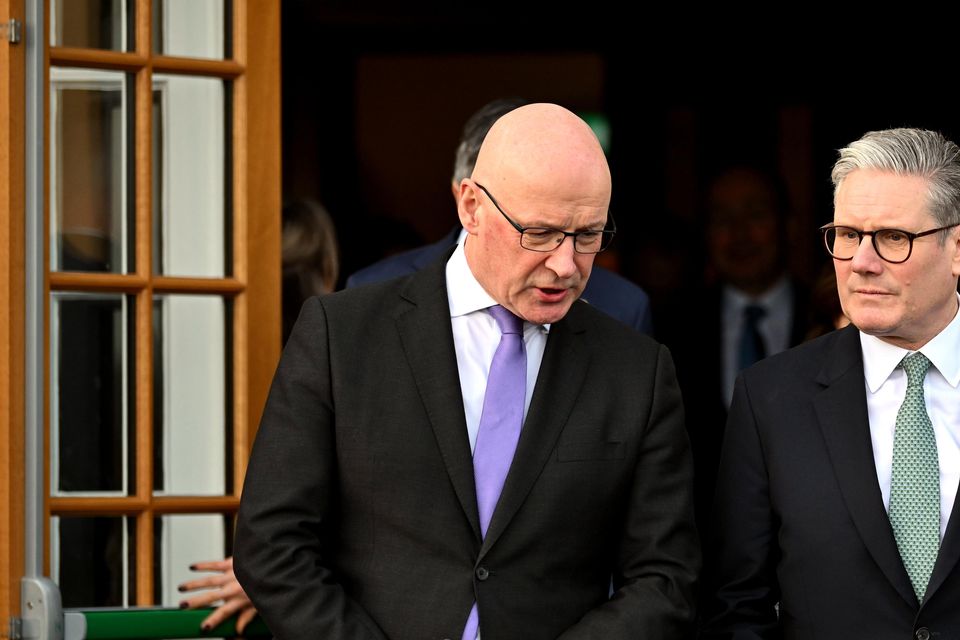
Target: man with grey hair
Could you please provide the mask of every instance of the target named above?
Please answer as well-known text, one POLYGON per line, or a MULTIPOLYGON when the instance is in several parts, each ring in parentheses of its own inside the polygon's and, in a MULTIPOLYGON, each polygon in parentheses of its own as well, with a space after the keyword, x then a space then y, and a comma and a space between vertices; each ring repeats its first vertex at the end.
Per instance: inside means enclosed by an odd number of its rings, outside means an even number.
POLYGON ((869 133, 842 150, 833 170, 835 220, 821 229, 835 267, 840 301, 853 325, 756 364, 738 378, 727 426, 715 504, 707 603, 702 613, 703 638, 917 638, 960 638, 960 524, 950 521, 956 505, 960 468, 960 326, 957 289, 960 252, 960 149, 935 131, 894 129, 869 133))
MULTIPOLYGON (((581 298, 605 313, 642 333, 653 334, 653 325, 649 297, 645 291, 628 280, 596 265, 581 298)), ((529 102, 521 98, 500 98, 484 104, 466 121, 456 151, 451 185, 454 201, 458 201, 461 182, 471 177, 481 145, 488 131, 500 117, 529 102)), ((354 273, 346 280, 346 289, 420 271, 461 240, 466 235, 458 223, 454 229, 437 242, 385 258, 354 273)))

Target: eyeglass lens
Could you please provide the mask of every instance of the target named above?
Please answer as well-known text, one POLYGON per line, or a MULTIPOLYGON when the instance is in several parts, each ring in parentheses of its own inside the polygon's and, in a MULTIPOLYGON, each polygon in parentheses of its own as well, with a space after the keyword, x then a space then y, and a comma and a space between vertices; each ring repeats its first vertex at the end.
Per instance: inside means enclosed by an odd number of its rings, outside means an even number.
MULTIPOLYGON (((911 242, 910 237, 900 230, 890 229, 884 229, 871 232, 872 241, 875 249, 880 257, 891 262, 898 262, 907 259, 911 250, 911 242)), ((826 229, 824 234, 826 246, 832 256, 842 259, 849 259, 854 256, 861 242, 862 232, 850 227, 839 226, 826 229)))
MULTIPOLYGON (((536 251, 551 251, 564 241, 566 234, 560 230, 545 228, 528 228, 523 231, 521 238, 521 244, 524 248, 536 251)), ((573 236, 576 251, 582 253, 596 253, 604 249, 612 238, 612 234, 608 233, 584 231, 573 236)))

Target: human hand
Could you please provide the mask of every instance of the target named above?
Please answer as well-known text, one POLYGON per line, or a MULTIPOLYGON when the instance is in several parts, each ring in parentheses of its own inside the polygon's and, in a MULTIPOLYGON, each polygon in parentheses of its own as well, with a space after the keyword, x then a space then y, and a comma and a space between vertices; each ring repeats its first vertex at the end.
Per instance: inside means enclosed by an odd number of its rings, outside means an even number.
POLYGON ((193 609, 212 605, 222 601, 202 623, 201 629, 208 632, 233 615, 237 614, 236 631, 240 634, 256 615, 256 609, 234 575, 231 556, 223 560, 200 562, 190 566, 191 571, 210 571, 218 574, 186 582, 178 586, 179 592, 188 592, 203 589, 209 590, 180 602, 180 609, 193 609))

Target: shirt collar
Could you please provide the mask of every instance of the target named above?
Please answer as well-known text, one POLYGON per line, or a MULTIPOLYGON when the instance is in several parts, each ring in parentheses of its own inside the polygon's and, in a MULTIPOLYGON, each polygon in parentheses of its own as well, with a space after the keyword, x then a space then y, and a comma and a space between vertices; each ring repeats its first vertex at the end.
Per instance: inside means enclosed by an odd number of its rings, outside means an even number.
POLYGON ((472 273, 467 262, 465 254, 464 243, 460 242, 448 261, 446 268, 447 292, 451 317, 463 316, 498 304, 483 288, 472 273))
MULTIPOLYGON (((932 339, 919 349, 952 387, 957 388, 960 383, 960 313, 957 313, 948 325, 932 339)), ((860 334, 866 383, 871 393, 875 393, 889 377, 903 358, 912 352, 884 341, 877 337, 861 332, 860 334)))
MULTIPOLYGON (((491 297, 477 280, 467 262, 465 254, 465 242, 460 241, 447 263, 446 268, 447 295, 451 318, 467 315, 500 304, 491 297)), ((539 325, 545 332, 549 332, 551 324, 539 325)), ((525 325, 535 326, 525 321, 525 325)))

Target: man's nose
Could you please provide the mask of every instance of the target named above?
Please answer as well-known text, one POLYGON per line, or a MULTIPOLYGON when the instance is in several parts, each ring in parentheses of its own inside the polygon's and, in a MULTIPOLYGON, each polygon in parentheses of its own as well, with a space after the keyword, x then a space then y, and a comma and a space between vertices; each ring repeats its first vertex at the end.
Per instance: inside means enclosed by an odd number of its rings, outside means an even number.
POLYGON ((877 253, 873 243, 873 236, 864 235, 851 261, 851 267, 855 273, 869 273, 873 274, 880 273, 883 268, 883 260, 877 253))
POLYGON ((576 256, 573 237, 565 237, 559 246, 550 253, 545 263, 546 266, 556 274, 559 278, 564 279, 572 277, 577 271, 576 256))

